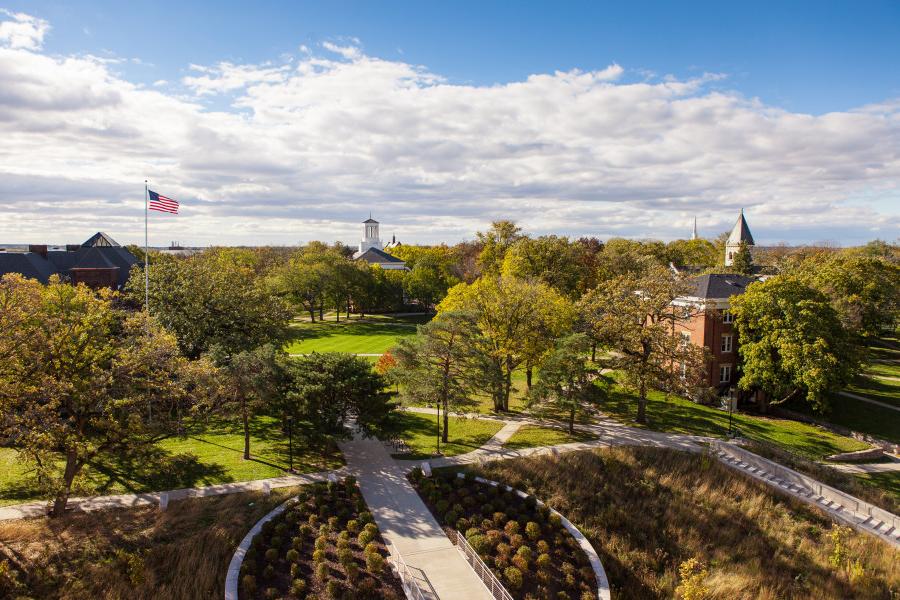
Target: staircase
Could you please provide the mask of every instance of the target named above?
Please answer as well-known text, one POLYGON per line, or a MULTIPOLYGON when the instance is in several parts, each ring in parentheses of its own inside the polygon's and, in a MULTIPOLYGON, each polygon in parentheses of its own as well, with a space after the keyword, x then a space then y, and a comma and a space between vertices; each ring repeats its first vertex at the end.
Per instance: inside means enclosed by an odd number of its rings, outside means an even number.
POLYGON ((820 508, 833 519, 846 524, 861 532, 875 536, 887 542, 896 548, 900 548, 900 517, 822 483, 808 476, 778 464, 732 444, 716 441, 710 443, 710 453, 727 466, 764 483, 785 494, 820 508))

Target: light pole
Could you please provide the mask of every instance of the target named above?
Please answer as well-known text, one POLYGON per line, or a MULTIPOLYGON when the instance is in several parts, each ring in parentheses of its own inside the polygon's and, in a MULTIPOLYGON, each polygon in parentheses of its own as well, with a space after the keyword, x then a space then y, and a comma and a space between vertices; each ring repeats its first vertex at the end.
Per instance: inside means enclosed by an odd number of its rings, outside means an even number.
POLYGON ((437 407, 437 435, 436 440, 437 446, 437 450, 436 454, 440 455, 441 424, 440 410, 441 408, 439 401, 436 405, 437 407))
POLYGON ((727 399, 728 397, 729 419, 729 437, 733 437, 733 414, 736 402, 734 398, 734 388, 732 385, 729 389, 727 399))
POLYGON ((287 420, 289 439, 289 470, 292 474, 294 471, 293 467, 292 444, 292 428, 293 416, 288 414, 287 420))

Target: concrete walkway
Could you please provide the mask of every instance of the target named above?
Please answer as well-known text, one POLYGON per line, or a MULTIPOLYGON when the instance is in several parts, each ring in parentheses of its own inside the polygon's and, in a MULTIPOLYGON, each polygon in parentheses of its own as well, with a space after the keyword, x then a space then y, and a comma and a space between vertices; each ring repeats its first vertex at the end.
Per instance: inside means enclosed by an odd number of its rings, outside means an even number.
MULTIPOLYGON (((178 489, 169 491, 114 495, 83 498, 69 498, 67 511, 82 511, 86 512, 116 508, 127 508, 154 505, 158 505, 162 494, 168 494, 169 500, 174 501, 192 498, 199 498, 262 490, 266 483, 273 489, 307 484, 327 480, 330 476, 345 477, 347 473, 346 466, 340 469, 307 474, 287 475, 275 478, 222 484, 203 487, 178 489)), ((0 520, 9 520, 45 516, 49 504, 46 500, 0 507, 0 520)))
POLYGON ((864 397, 859 395, 844 391, 839 391, 838 394, 843 396, 868 403, 899 412, 900 412, 900 407, 864 397))
POLYGON ((894 462, 872 463, 849 464, 851 463, 821 463, 821 464, 842 472, 854 474, 875 473, 900 472, 900 460, 894 462))
POLYGON ((440 599, 491 600, 487 589, 446 535, 405 476, 405 472, 389 455, 382 442, 375 438, 364 439, 357 433, 353 439, 339 444, 345 456, 349 472, 357 478, 364 498, 384 539, 399 554, 416 577, 423 592, 440 599))

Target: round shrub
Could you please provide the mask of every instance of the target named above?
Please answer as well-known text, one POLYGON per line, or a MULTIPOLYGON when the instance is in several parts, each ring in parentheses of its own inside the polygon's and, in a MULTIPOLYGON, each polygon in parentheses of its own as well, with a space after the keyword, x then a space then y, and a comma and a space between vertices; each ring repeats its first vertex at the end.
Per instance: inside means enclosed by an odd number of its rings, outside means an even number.
POLYGON ((504 531, 508 534, 506 535, 512 536, 518 533, 520 529, 518 522, 510 520, 505 524, 504 531))
POLYGON ((323 551, 327 548, 328 542, 328 537, 321 535, 317 537, 314 543, 315 550, 323 550, 323 551))
POLYGON ((337 555, 339 563, 346 568, 347 565, 354 563, 354 559, 352 551, 348 549, 343 549, 338 551, 337 555))
POLYGON ((517 549, 516 554, 518 556, 523 556, 526 560, 530 561, 533 557, 533 553, 531 548, 525 545, 523 545, 517 549))
POLYGON ((376 526, 373 522, 369 522, 365 524, 364 530, 369 531, 373 533, 377 533, 378 530, 377 525, 376 526))
POLYGON ((352 534, 357 534, 360 529, 360 525, 359 521, 355 519, 350 519, 352 520, 347 521, 346 528, 347 531, 352 534))
POLYGON ((306 583, 303 579, 297 578, 293 578, 291 585, 291 593, 296 596, 300 596, 305 592, 306 588, 306 583))
POLYGON ((264 568, 263 573, 263 577, 266 579, 271 579, 274 577, 275 573, 274 567, 272 565, 268 565, 264 568))
POLYGON ((512 553, 512 549, 510 545, 502 542, 497 545, 496 549, 498 554, 502 556, 507 556, 512 553))
POLYGON ((299 576, 300 572, 300 564, 298 563, 293 563, 290 567, 290 574, 292 578, 295 578, 299 576))
POLYGON ((485 536, 478 534, 480 535, 474 535, 467 539, 472 548, 480 555, 485 554, 490 550, 490 545, 487 540, 485 536))
POLYGON ((360 546, 364 547, 368 544, 373 541, 375 537, 375 533, 367 529, 365 529, 358 535, 357 540, 360 546))
POLYGON ((303 540, 302 537, 296 536, 292 538, 291 543, 291 547, 296 550, 300 550, 301 549, 303 544, 303 540))
POLYGON ((540 553, 535 562, 536 566, 540 569, 549 569, 552 565, 552 560, 551 556, 547 553, 540 553))
POLYGON ((551 513, 549 516, 549 523, 555 527, 560 527, 561 525, 561 517, 559 514, 555 513, 551 513))
POLYGON ((330 580, 326 585, 326 594, 329 599, 335 600, 339 600, 342 594, 342 590, 340 584, 335 580, 330 580))
POLYGON ((299 561, 300 556, 298 551, 294 549, 290 549, 286 554, 286 560, 291 563, 295 563, 299 561))
POLYGON ((501 531, 496 529, 491 529, 484 534, 487 540, 492 547, 496 547, 503 539, 503 535, 501 531))
POLYGON ((264 595, 267 600, 274 600, 279 597, 279 593, 277 589, 273 587, 268 587, 265 591, 264 595))
POLYGON ((373 542, 369 542, 364 548, 364 554, 368 555, 371 554, 379 554, 379 550, 378 545, 373 542))
POLYGON ((350 543, 349 539, 338 539, 336 546, 338 550, 342 550, 351 548, 350 547, 350 543))
POLYGON ((358 581, 360 572, 359 567, 355 562, 351 562, 343 566, 347 575, 349 581, 354 584, 358 581))
POLYGON ((536 545, 537 549, 539 553, 549 553, 550 549, 549 544, 544 540, 539 540, 536 545))
POLYGON ((329 569, 327 564, 323 563, 319 563, 316 568, 315 571, 316 578, 321 582, 324 582, 328 578, 329 574, 329 569))
POLYGON ((241 581, 241 585, 245 593, 249 596, 255 594, 257 585, 255 577, 249 574, 243 577, 241 581))
POLYGON ((497 511, 498 512, 494 512, 492 516, 494 524, 500 526, 507 521, 506 513, 497 511))
POLYGON ((278 560, 279 555, 278 551, 274 548, 269 548, 265 553, 265 558, 270 564, 278 560))
POLYGON ((456 522, 459 517, 459 512, 452 510, 445 513, 444 518, 445 523, 451 524, 456 522))
POLYGON ((277 548, 281 546, 283 541, 281 537, 279 536, 273 536, 270 541, 270 547, 277 548))
POLYGON ((514 535, 510 536, 510 545, 515 549, 517 549, 524 544, 524 540, 523 536, 519 534, 514 535))
POLYGON ((529 564, 528 560, 524 557, 520 555, 517 555, 512 557, 511 561, 514 566, 524 573, 528 572, 529 568, 529 564))
POLYGON ((315 550, 312 554, 312 559, 315 564, 322 563, 326 560, 326 554, 324 550, 315 550))
POLYGON ((523 576, 521 571, 515 567, 507 567, 504 571, 504 576, 509 586, 513 589, 519 589, 523 584, 523 576))
POLYGON ((538 539, 541 534, 541 528, 539 524, 533 521, 529 521, 525 527, 525 532, 528 538, 533 541, 538 539))
POLYGON ((280 535, 283 534, 287 527, 287 523, 281 522, 276 525, 275 525, 274 529, 275 533, 280 535))
POLYGON ((298 529, 299 534, 304 537, 312 535, 313 531, 313 527, 308 524, 302 524, 298 529))
POLYGON ((330 530, 334 531, 338 529, 339 527, 339 518, 335 516, 333 516, 328 518, 328 523, 330 530))
POLYGON ((380 574, 384 565, 384 558, 378 553, 366 553, 366 567, 368 571, 374 575, 380 574))

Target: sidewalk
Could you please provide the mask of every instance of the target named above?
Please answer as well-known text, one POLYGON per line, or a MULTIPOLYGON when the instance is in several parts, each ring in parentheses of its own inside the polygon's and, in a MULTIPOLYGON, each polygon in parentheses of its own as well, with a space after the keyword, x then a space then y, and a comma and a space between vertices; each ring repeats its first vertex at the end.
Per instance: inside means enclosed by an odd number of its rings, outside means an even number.
MULTIPOLYGON (((331 474, 341 477, 346 476, 346 467, 336 470, 306 474, 290 475, 267 479, 221 484, 197 488, 187 488, 167 491, 79 498, 70 498, 67 510, 85 512, 115 508, 127 508, 159 504, 160 496, 164 493, 169 494, 169 501, 206 497, 261 490, 266 482, 271 489, 301 485, 327 480, 331 474)), ((9 520, 45 516, 49 504, 46 500, 0 507, 0 520, 9 520)))
POLYGON ((350 474, 356 476, 365 500, 385 541, 395 549, 414 573, 420 574, 419 583, 423 592, 439 599, 491 600, 490 594, 460 553, 444 533, 440 526, 406 478, 404 471, 390 456, 382 443, 375 438, 363 439, 358 433, 353 440, 340 443, 350 474))

